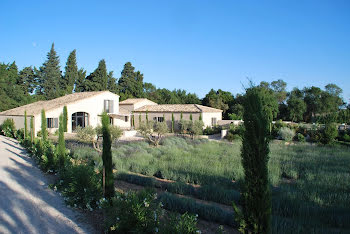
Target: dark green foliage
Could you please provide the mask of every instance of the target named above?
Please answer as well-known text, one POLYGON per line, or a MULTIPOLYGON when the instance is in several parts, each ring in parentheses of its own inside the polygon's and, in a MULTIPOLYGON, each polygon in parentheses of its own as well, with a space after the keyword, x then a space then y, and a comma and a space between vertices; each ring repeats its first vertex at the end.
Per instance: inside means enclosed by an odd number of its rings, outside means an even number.
POLYGON ((199 118, 200 121, 202 121, 202 113, 200 113, 199 118))
POLYGON ((168 218, 167 216, 163 221, 161 224, 161 233, 184 234, 184 233, 188 234, 191 234, 202 233, 198 230, 197 225, 197 217, 194 215, 188 214, 187 212, 181 215, 180 215, 176 213, 171 213, 168 218))
POLYGON ((296 138, 297 141, 300 142, 305 142, 305 136, 303 134, 299 133, 297 133, 296 138))
POLYGON ((68 130, 68 119, 67 106, 64 106, 63 109, 63 128, 64 132, 67 132, 68 130))
POLYGON ((62 94, 60 88, 59 84, 61 83, 62 77, 59 64, 59 55, 58 57, 54 48, 54 43, 53 43, 50 51, 47 55, 47 59, 46 61, 40 69, 41 70, 39 79, 41 80, 40 82, 42 85, 41 89, 46 100, 48 100, 53 99, 58 97, 62 94))
POLYGON ((30 125, 30 134, 31 142, 34 142, 35 135, 34 130, 34 118, 35 117, 31 116, 30 125))
POLYGON ((107 90, 108 78, 107 70, 105 61, 103 58, 99 63, 97 68, 95 69, 93 73, 86 77, 84 84, 84 91, 100 91, 107 90))
POLYGON ((64 119, 63 115, 60 115, 59 118, 59 129, 58 146, 57 151, 59 163, 60 167, 63 168, 66 160, 66 150, 64 136, 64 119))
POLYGON ((90 210, 98 208, 100 200, 102 197, 102 192, 100 175, 96 174, 93 166, 81 164, 82 165, 68 165, 67 167, 60 171, 59 175, 60 181, 56 185, 59 191, 66 197, 65 200, 68 205, 72 207, 78 207, 82 209, 86 209, 90 210))
POLYGON ((220 89, 216 91, 213 89, 211 89, 207 95, 203 98, 202 103, 204 105, 223 110, 223 112, 224 118, 228 118, 228 112, 230 105, 232 105, 234 103, 234 99, 233 95, 229 92, 224 91, 220 89))
POLYGON ((125 63, 124 67, 121 73, 121 76, 118 81, 118 87, 119 93, 121 97, 121 100, 124 100, 130 97, 133 97, 140 98, 144 96, 143 87, 143 74, 139 71, 135 72, 135 69, 130 62, 126 62, 128 63, 125 63))
POLYGON ((338 132, 337 125, 334 123, 332 122, 330 122, 325 124, 325 128, 322 131, 322 135, 321 142, 324 144, 330 144, 334 143, 336 136, 337 138, 338 132))
POLYGON ((232 226, 235 226, 234 220, 234 216, 233 212, 225 210, 217 206, 198 203, 194 200, 190 198, 181 198, 177 196, 170 193, 165 192, 159 195, 159 201, 161 201, 165 209, 182 213, 198 214, 198 217, 205 220, 212 221, 232 226))
POLYGON ((86 74, 86 70, 85 70, 82 68, 78 70, 77 79, 76 78, 75 88, 75 92, 81 92, 85 91, 85 82, 86 74))
POLYGON ((289 116, 292 121, 296 121, 298 122, 303 120, 303 116, 306 111, 307 106, 303 99, 299 90, 297 89, 295 89, 290 93, 289 98, 287 101, 289 113, 289 116))
POLYGON ((61 87, 63 93, 64 91, 64 94, 70 94, 73 92, 74 86, 75 83, 78 78, 78 70, 76 58, 76 50, 73 50, 69 55, 66 63, 65 70, 65 74, 63 78, 62 80, 61 78, 61 87))
POLYGON ((104 112, 102 115, 102 127, 103 143, 103 147, 102 156, 104 169, 105 177, 105 183, 104 194, 105 198, 109 199, 113 197, 114 195, 114 186, 113 165, 112 158, 111 143, 111 139, 109 116, 104 112))
POLYGON ((16 129, 14 121, 12 118, 9 118, 5 120, 1 126, 2 132, 3 132, 5 136, 10 137, 15 137, 15 133, 16 129))
POLYGON ((191 112, 189 119, 190 117, 190 121, 193 121, 192 113, 191 112))
POLYGON ((27 113, 25 110, 24 117, 24 139, 28 137, 28 133, 27 122, 27 113))
POLYGON ((161 207, 159 203, 156 199, 156 194, 150 190, 142 190, 136 193, 131 191, 127 193, 119 194, 112 199, 113 206, 108 206, 106 210, 107 218, 107 225, 109 233, 156 233, 159 229, 160 220, 159 220, 162 215, 161 207))
POLYGON ((243 136, 242 150, 241 154, 245 177, 244 178, 244 186, 242 196, 243 219, 245 223, 244 229, 256 233, 270 233, 271 229, 271 196, 269 188, 268 169, 267 165, 269 158, 269 127, 271 123, 273 115, 272 114, 271 106, 267 105, 270 101, 267 92, 260 88, 256 87, 247 88, 244 104, 244 113, 243 117, 245 129, 243 136))
POLYGON ((115 93, 119 92, 118 91, 117 83, 116 82, 116 78, 114 78, 113 73, 113 71, 109 72, 108 75, 107 88, 110 92, 115 93))
POLYGON ((217 134, 221 133, 222 127, 220 126, 214 126, 212 127, 208 126, 203 130, 203 134, 206 135, 210 135, 217 134))
POLYGON ((148 110, 146 110, 146 122, 148 123, 149 122, 148 117, 148 110))
POLYGON ((41 114, 41 130, 42 140, 45 141, 47 140, 48 133, 47 130, 47 122, 46 118, 45 111, 46 110, 42 109, 41 114))
POLYGON ((174 133, 175 131, 175 122, 174 113, 172 113, 172 117, 171 128, 171 132, 174 133))

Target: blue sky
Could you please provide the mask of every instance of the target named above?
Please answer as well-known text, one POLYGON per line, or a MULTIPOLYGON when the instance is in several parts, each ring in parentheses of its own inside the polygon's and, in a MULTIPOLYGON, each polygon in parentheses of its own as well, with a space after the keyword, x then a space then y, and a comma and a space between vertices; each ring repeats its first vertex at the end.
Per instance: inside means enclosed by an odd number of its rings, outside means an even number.
POLYGON ((314 86, 323 87, 329 83, 334 83, 343 88, 345 101, 349 102, 350 93, 350 1, 345 0, 321 1, 220 1, 191 0, 155 1, 151 0, 133 1, 1 1, 0 26, 0 62, 8 63, 15 60, 19 68, 32 65, 40 66, 44 61, 53 41, 61 61, 62 71, 69 53, 76 48, 78 65, 91 73, 96 67, 100 59, 106 59, 108 70, 114 70, 115 77, 119 77, 124 63, 129 61, 144 74, 144 81, 153 83, 158 87, 171 89, 178 88, 197 93, 201 99, 211 88, 227 90, 235 94, 243 92, 243 85, 248 84, 247 77, 256 83, 281 79, 287 82, 289 91, 294 87, 314 86))

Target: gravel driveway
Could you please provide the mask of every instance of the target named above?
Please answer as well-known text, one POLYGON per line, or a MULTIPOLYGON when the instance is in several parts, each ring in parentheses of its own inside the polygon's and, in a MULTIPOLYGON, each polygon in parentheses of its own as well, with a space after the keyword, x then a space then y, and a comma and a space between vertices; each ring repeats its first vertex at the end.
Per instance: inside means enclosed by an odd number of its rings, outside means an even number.
POLYGON ((62 197, 57 193, 48 188, 48 181, 45 175, 39 170, 30 157, 26 155, 25 150, 13 139, 0 136, 0 233, 96 233, 92 226, 85 224, 83 215, 66 207, 62 197))

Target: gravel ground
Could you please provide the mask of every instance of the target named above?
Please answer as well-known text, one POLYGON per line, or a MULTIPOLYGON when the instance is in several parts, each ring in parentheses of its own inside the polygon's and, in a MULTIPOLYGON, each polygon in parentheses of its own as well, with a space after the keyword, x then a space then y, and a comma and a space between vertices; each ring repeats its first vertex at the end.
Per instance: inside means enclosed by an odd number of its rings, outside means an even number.
POLYGON ((89 224, 88 224, 83 214, 66 207, 62 198, 58 193, 53 191, 48 188, 48 177, 39 170, 31 158, 26 154, 24 149, 13 139, 0 136, 0 229, 0 233, 94 233, 98 232, 89 224))

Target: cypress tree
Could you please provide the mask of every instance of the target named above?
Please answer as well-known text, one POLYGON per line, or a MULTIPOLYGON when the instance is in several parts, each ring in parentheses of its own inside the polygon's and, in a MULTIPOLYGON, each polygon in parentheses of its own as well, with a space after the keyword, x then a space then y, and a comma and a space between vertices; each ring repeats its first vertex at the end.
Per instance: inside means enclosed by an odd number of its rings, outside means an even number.
POLYGON ((44 93, 45 98, 48 100, 56 98, 60 96, 60 89, 59 85, 61 81, 62 78, 59 63, 59 57, 58 57, 54 48, 54 43, 53 43, 50 51, 47 56, 47 60, 43 65, 41 68, 41 77, 40 77, 42 85, 42 89, 44 93))
POLYGON ((202 113, 200 113, 199 120, 200 121, 202 121, 202 113))
POLYGON ((242 162, 245 174, 244 179, 244 185, 242 197, 243 218, 246 224, 245 231, 256 233, 271 233, 271 196, 269 187, 268 174, 269 146, 269 126, 272 120, 271 109, 265 104, 268 103, 267 97, 262 90, 257 87, 252 87, 247 89, 243 106, 244 106, 244 112, 243 117, 245 129, 243 136, 242 148, 241 152, 242 162))
POLYGON ((134 117, 135 119, 134 115, 134 113, 131 117, 132 122, 130 123, 132 123, 132 127, 135 128, 135 121, 134 117))
POLYGON ((192 112, 190 115, 190 121, 193 121, 192 112))
POLYGON ((25 140, 28 136, 27 123, 27 112, 25 109, 24 116, 24 138, 25 140))
POLYGON ((181 112, 180 117, 181 121, 183 118, 183 113, 181 112))
POLYGON ((48 136, 47 129, 47 122, 46 118, 45 111, 46 110, 42 109, 41 114, 41 128, 42 140, 45 141, 47 140, 47 134, 48 136))
POLYGON ((141 114, 139 114, 139 126, 140 126, 142 119, 141 118, 141 114))
POLYGON ((104 112, 102 115, 102 127, 103 143, 102 160, 103 158, 104 176, 105 180, 104 187, 104 194, 105 198, 109 199, 113 197, 114 195, 114 186, 113 165, 112 161, 111 140, 111 136, 109 124, 110 124, 108 115, 104 112))
POLYGON ((146 110, 146 121, 148 124, 148 110, 146 110))
POLYGON ((69 55, 67 60, 65 68, 65 72, 64 79, 62 79, 62 83, 61 87, 65 94, 70 94, 73 92, 74 86, 75 83, 78 78, 78 70, 76 58, 76 50, 74 49, 69 55))
POLYGON ((171 132, 174 133, 174 128, 175 124, 174 113, 172 113, 172 121, 171 132))
POLYGON ((59 129, 58 146, 57 150, 59 162, 60 167, 63 168, 64 166, 66 154, 65 142, 64 137, 64 116, 61 114, 59 117, 59 129))
POLYGON ((34 142, 34 120, 33 116, 31 116, 30 125, 31 132, 30 136, 31 138, 31 142, 34 142))
POLYGON ((68 129, 68 119, 67 106, 64 106, 63 111, 63 126, 64 132, 67 132, 68 131, 67 127, 68 129))

